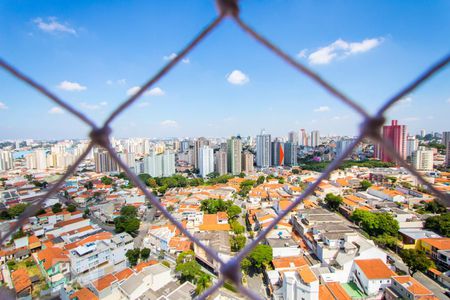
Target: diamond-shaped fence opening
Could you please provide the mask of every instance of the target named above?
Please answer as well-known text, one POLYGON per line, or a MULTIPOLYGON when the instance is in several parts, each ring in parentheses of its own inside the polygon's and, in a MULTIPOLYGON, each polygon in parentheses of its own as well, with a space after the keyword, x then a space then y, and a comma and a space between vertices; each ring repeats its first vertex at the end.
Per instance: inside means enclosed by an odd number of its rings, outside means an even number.
POLYGON ((410 93, 450 62, 450 54, 441 59, 427 70, 411 83, 402 89, 382 106, 375 115, 371 115, 355 102, 334 87, 307 67, 297 61, 250 27, 239 16, 238 0, 216 0, 219 15, 210 23, 181 50, 174 59, 169 62, 143 85, 141 89, 124 102, 112 113, 101 127, 80 112, 29 77, 25 75, 4 60, 0 58, 0 67, 12 75, 35 89, 91 127, 90 142, 87 148, 77 160, 47 192, 43 197, 27 208, 7 234, 0 238, 0 244, 4 242, 9 236, 24 224, 29 217, 34 215, 41 207, 45 200, 59 191, 65 181, 77 168, 94 146, 103 147, 126 173, 130 179, 145 195, 158 210, 187 237, 221 265, 219 272, 219 278, 214 285, 209 288, 197 298, 205 299, 219 289, 226 281, 234 284, 243 296, 253 299, 260 299, 254 292, 244 287, 241 283, 240 263, 259 242, 293 209, 315 190, 322 180, 326 179, 343 161, 353 150, 363 138, 369 138, 377 143, 403 167, 413 175, 436 196, 438 201, 447 207, 450 206, 450 196, 441 192, 428 182, 396 152, 390 142, 382 139, 380 132, 385 120, 384 115, 387 110, 403 97, 410 93), (171 69, 183 59, 221 23, 226 17, 231 18, 245 32, 285 62, 323 88, 340 101, 349 106, 364 118, 360 128, 358 137, 346 150, 329 164, 325 171, 292 202, 287 209, 279 213, 272 223, 266 228, 249 244, 228 262, 224 262, 214 250, 203 244, 183 227, 147 188, 143 182, 128 167, 119 157, 111 145, 109 137, 111 132, 109 124, 120 114, 133 104, 144 92, 169 73, 171 69))

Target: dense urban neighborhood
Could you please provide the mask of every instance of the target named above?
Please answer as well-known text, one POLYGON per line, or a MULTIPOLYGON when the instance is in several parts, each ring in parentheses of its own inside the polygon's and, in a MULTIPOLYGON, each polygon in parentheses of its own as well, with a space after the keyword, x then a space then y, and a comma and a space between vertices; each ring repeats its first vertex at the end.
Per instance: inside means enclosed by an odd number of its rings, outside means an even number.
MULTIPOLYGON (((309 136, 303 131, 290 133, 287 140, 275 139, 263 132, 254 139, 236 136, 226 139, 170 139, 166 140, 132 139, 113 140, 114 149, 156 199, 150 200, 104 150, 95 147, 59 191, 38 207, 34 206, 86 147, 86 141, 4 141, 0 143, 0 230, 3 241, 0 254, 2 292, 23 299, 37 298, 46 299, 190 299, 203 292, 220 279, 220 262, 187 236, 184 231, 209 248, 223 261, 229 261, 243 248, 262 234, 262 239, 241 262, 242 284, 262 298, 285 299, 446 299, 450 285, 450 216, 445 201, 433 195, 417 178, 388 158, 369 142, 360 143, 341 167, 324 180, 318 181, 324 169, 353 139, 344 137, 322 137, 314 130, 309 136), (28 209, 36 210, 9 236, 9 231, 28 209), (160 204, 183 228, 177 227, 156 206, 160 204), (308 188, 313 191, 297 205, 292 203, 308 188)), ((450 149, 450 131, 442 134, 403 137, 405 148, 399 149, 433 187, 444 193, 450 193, 449 152, 445 153, 444 141, 450 149)), ((225 281, 224 286, 211 295, 211 299, 241 299, 232 281, 225 281)))

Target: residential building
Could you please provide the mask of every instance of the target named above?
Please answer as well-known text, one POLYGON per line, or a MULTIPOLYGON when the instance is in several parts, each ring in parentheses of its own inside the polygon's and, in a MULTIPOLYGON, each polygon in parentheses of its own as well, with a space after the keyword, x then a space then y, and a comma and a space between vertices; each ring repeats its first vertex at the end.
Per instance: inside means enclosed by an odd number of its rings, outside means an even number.
POLYGON ((355 140, 356 139, 350 138, 345 138, 338 140, 336 143, 336 156, 340 156, 355 140))
POLYGON ((56 290, 60 288, 67 283, 70 279, 70 261, 68 256, 65 251, 60 248, 56 247, 48 247, 33 255, 48 285, 52 290, 56 290))
POLYGON ((95 172, 99 173, 110 172, 118 172, 119 168, 117 162, 113 160, 109 153, 105 150, 98 147, 94 153, 95 172))
POLYGON ((204 146, 199 149, 198 166, 199 171, 200 175, 204 178, 211 173, 214 172, 214 156, 213 149, 207 146, 204 146))
POLYGON ((205 138, 201 137, 194 141, 194 164, 193 164, 195 168, 198 168, 199 156, 200 149, 204 146, 209 146, 209 140, 208 140, 205 138))
POLYGON ((277 139, 276 140, 272 142, 272 150, 271 148, 272 154, 272 166, 283 166, 285 163, 285 156, 284 152, 285 152, 284 146, 284 142, 281 141, 277 139))
POLYGON ((407 157, 411 157, 413 153, 414 152, 418 149, 419 145, 419 140, 415 137, 417 136, 408 136, 407 138, 406 155, 407 157))
POLYGON ((305 129, 301 129, 300 131, 299 140, 299 145, 302 146, 306 147, 309 146, 309 138, 308 134, 305 129))
MULTIPOLYGON (((202 232, 196 233, 194 235, 198 240, 209 248, 213 249, 224 262, 228 261, 231 257, 230 238, 228 231, 210 231, 206 232, 202 232)), ((220 267, 220 263, 215 260, 207 253, 200 247, 194 242, 194 251, 197 258, 210 268, 210 270, 217 273, 220 267)))
MULTIPOLYGON (((407 125, 399 125, 397 120, 392 120, 391 125, 387 125, 383 126, 382 133, 382 138, 387 142, 391 144, 395 151, 399 154, 402 159, 406 159, 407 157, 406 147, 407 125)), ((385 151, 383 147, 378 146, 377 157, 384 162, 395 162, 395 160, 385 151)))
POLYGON ((450 141, 450 131, 444 131, 442 134, 442 143, 443 145, 447 145, 450 141))
POLYGON ((319 281, 308 265, 305 265, 300 267, 295 270, 284 271, 281 278, 282 282, 281 288, 276 291, 273 295, 273 298, 276 300, 288 299, 297 300, 319 300, 319 281))
POLYGON ((299 136, 298 132, 294 131, 290 131, 288 134, 288 142, 293 143, 291 144, 298 145, 299 143, 299 136))
POLYGON ((354 269, 352 278, 359 288, 361 288, 366 294, 370 296, 374 296, 382 293, 386 287, 390 286, 391 282, 391 277, 396 275, 382 260, 377 258, 378 259, 358 259, 354 261, 354 269))
POLYGON ((416 300, 423 299, 436 299, 433 293, 429 289, 424 286, 411 276, 406 275, 404 276, 393 276, 391 286, 386 289, 383 297, 387 300, 406 299, 416 300))
POLYGON ((270 167, 271 163, 271 136, 270 134, 266 134, 263 129, 260 135, 257 135, 256 142, 256 163, 257 167, 262 168, 266 168, 270 167))
POLYGON ((311 130, 310 145, 312 147, 317 147, 320 143, 320 134, 318 130, 313 130, 312 132, 311 130))
POLYGON ((284 145, 284 164, 287 166, 293 166, 297 165, 297 144, 292 143, 290 142, 286 142, 284 145))
POLYGON ((160 154, 157 154, 154 152, 145 157, 144 158, 144 172, 148 174, 153 177, 169 177, 175 174, 176 170, 175 169, 175 154, 171 151, 166 151, 160 154))
POLYGON ((227 157, 228 171, 230 174, 237 175, 241 173, 242 161, 241 163, 242 143, 240 136, 236 137, 231 137, 231 138, 227 140, 227 157))
POLYGON ((0 171, 5 171, 9 170, 13 168, 13 157, 11 152, 7 150, 0 150, 0 171))
POLYGON ((254 156, 251 152, 247 151, 243 151, 245 152, 242 152, 242 171, 248 173, 250 173, 254 171, 254 156))
POLYGON ((412 154, 412 163, 413 167, 417 170, 424 171, 432 171, 433 169, 433 151, 424 147, 419 147, 418 150, 414 151, 412 154))
POLYGON ((216 172, 220 175, 224 175, 227 174, 227 166, 228 168, 227 159, 227 153, 226 149, 225 151, 221 149, 216 152, 215 151, 214 168, 214 172, 216 172))

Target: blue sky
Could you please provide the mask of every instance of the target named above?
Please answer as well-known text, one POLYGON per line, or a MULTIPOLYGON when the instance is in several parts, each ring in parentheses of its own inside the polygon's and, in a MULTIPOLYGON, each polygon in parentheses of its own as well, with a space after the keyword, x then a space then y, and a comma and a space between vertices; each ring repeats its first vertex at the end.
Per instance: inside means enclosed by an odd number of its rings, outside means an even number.
MULTIPOLYGON (((0 4, 0 56, 41 83, 100 123, 122 101, 161 67, 216 15, 214 1, 70 1, 2 0, 0 4)), ((360 120, 358 116, 311 81, 291 68, 244 33, 230 20, 226 20, 166 77, 113 123, 114 136, 121 137, 135 136, 160 137, 255 135, 263 128, 277 136, 286 135, 288 131, 303 128, 320 130, 322 134, 356 135, 360 120)), ((243 0, 241 11, 242 18, 288 53, 315 71, 372 112, 384 101, 426 68, 450 51, 450 1, 435 1, 258 1, 243 0)), ((63 112, 47 99, 0 69, 0 139, 29 138, 81 138, 87 136, 88 128, 69 114, 63 112)), ((412 134, 423 128, 429 131, 450 130, 450 68, 447 68, 391 110, 387 116, 408 125, 412 134)))

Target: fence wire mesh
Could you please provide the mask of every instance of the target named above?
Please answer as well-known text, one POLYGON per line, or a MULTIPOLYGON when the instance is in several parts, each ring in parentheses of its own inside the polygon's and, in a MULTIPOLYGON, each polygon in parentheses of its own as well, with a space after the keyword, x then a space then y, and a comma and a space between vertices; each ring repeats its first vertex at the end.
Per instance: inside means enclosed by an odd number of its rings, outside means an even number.
POLYGON ((60 190, 66 179, 74 173, 92 148, 96 146, 104 148, 125 172, 129 178, 144 194, 153 205, 173 224, 187 237, 220 264, 219 277, 215 283, 200 295, 197 299, 205 299, 221 288, 226 281, 232 282, 241 294, 251 299, 261 299, 255 293, 242 285, 241 278, 240 263, 250 252, 281 220, 305 198, 313 193, 322 180, 327 179, 333 170, 337 169, 345 159, 364 138, 368 138, 377 143, 403 167, 413 175, 436 196, 436 200, 447 207, 450 207, 450 196, 436 189, 432 184, 427 181, 397 153, 392 144, 381 137, 381 128, 385 122, 384 113, 396 103, 449 64, 450 60, 450 52, 391 98, 372 116, 358 104, 345 95, 313 71, 293 58, 249 26, 239 15, 239 5, 238 0, 216 0, 219 15, 210 23, 181 50, 174 59, 170 61, 144 84, 141 89, 125 101, 110 115, 102 126, 98 127, 95 122, 63 100, 4 60, 0 58, 0 66, 13 76, 29 85, 45 96, 88 125, 91 129, 89 145, 76 161, 42 197, 29 206, 10 229, 8 233, 0 238, 0 245, 6 240, 43 206, 44 201, 60 190), (284 211, 280 212, 271 224, 259 234, 251 243, 247 245, 231 260, 224 262, 214 250, 203 244, 182 226, 160 202, 158 198, 148 190, 143 182, 138 177, 119 157, 110 142, 111 130, 109 126, 114 119, 132 105, 147 90, 165 76, 221 23, 227 17, 232 19, 240 28, 286 63, 310 79, 340 101, 353 109, 364 119, 360 127, 358 136, 350 146, 340 155, 331 162, 322 174, 297 197, 284 211))

